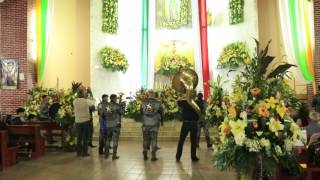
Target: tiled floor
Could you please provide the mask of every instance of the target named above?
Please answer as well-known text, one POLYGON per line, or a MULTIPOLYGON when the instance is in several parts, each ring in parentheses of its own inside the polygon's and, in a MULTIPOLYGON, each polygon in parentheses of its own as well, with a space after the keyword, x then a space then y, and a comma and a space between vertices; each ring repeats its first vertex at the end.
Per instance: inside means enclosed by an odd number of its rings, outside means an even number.
POLYGON ((104 159, 102 155, 100 158, 97 152, 97 148, 92 149, 90 157, 76 158, 75 153, 57 152, 49 152, 43 157, 36 160, 32 160, 20 162, 15 166, 4 171, 0 172, 0 179, 3 180, 92 180, 111 180, 122 179, 126 180, 137 179, 145 179, 149 180, 158 179, 174 179, 189 180, 187 179, 224 180, 235 179, 233 172, 219 172, 213 167, 211 162, 212 156, 212 150, 208 150, 203 142, 200 147, 198 154, 200 161, 196 163, 192 163, 190 159, 190 144, 186 142, 183 155, 180 163, 175 162, 176 142, 160 142, 161 148, 158 152, 158 156, 159 160, 155 162, 147 161, 143 161, 142 156, 141 142, 129 142, 121 141, 119 145, 119 153, 120 159, 115 161, 104 159))

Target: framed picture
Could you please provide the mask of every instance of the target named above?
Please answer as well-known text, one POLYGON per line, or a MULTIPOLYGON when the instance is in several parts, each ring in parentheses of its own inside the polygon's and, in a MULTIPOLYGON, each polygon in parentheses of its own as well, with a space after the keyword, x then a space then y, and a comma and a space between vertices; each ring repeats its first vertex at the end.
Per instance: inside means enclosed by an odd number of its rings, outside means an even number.
POLYGON ((1 76, 0 74, 1 80, 1 88, 4 89, 17 89, 18 83, 18 67, 19 69, 18 60, 16 59, 1 59, 0 62, 1 76))

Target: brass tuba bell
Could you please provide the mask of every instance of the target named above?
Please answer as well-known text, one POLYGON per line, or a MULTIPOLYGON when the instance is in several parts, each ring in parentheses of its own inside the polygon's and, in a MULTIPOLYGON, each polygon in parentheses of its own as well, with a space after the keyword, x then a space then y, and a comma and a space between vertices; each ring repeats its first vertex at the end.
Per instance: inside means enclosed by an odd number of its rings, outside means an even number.
POLYGON ((197 74, 194 70, 190 69, 181 69, 179 72, 174 75, 172 82, 172 88, 181 93, 186 94, 186 98, 189 105, 195 110, 199 113, 200 113, 200 109, 198 105, 196 104, 194 100, 195 94, 195 89, 198 83, 198 78, 197 74))

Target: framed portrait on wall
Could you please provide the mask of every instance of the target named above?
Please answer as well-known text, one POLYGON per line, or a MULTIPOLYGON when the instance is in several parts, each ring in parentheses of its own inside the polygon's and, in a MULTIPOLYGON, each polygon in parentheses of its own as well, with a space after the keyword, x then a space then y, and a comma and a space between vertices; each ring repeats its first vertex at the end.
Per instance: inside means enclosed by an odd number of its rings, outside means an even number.
POLYGON ((1 75, 0 73, 1 80, 1 84, 0 84, 2 89, 17 89, 18 83, 18 67, 19 69, 18 60, 16 59, 1 59, 0 61, 0 65, 1 75))

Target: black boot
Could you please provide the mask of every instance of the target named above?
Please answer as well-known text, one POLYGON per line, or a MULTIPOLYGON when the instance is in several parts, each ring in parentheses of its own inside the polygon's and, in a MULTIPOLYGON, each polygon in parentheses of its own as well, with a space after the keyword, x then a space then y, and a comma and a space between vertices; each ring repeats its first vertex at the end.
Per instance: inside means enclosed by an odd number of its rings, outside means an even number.
POLYGON ((115 154, 112 156, 112 160, 115 160, 121 158, 115 154))
POLYGON ((112 158, 112 160, 115 160, 120 158, 121 157, 117 156, 117 152, 114 150, 112 158))
POLYGON ((145 161, 149 159, 148 158, 147 152, 143 152, 144 159, 145 161))
POLYGON ((109 149, 105 149, 105 159, 108 159, 109 157, 109 149))
POLYGON ((193 157, 192 160, 194 162, 198 162, 199 160, 199 158, 197 157, 193 157))
POLYGON ((99 149, 98 153, 99 151, 99 155, 103 155, 104 153, 104 148, 100 147, 97 149, 99 149))
POLYGON ((156 153, 154 152, 152 152, 152 156, 151 161, 155 161, 159 159, 156 157, 156 153))

